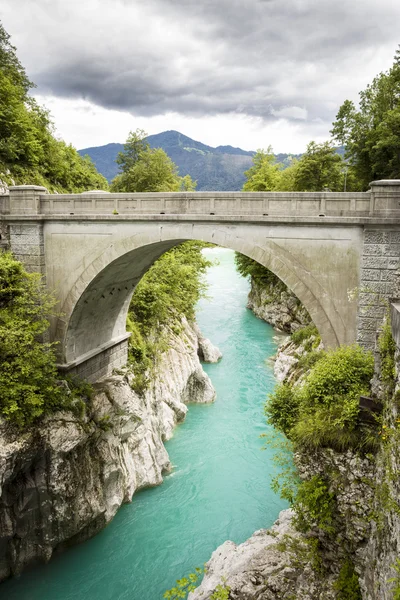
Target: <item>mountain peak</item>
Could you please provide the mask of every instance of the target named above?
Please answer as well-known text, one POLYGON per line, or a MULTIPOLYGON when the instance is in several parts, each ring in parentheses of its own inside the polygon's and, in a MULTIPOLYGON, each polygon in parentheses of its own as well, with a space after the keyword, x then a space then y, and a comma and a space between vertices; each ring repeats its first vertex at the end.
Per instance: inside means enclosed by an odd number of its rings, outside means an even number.
MULTIPOLYGON (((152 148, 162 148, 177 166, 181 176, 190 175, 192 179, 197 181, 197 190, 222 191, 236 191, 241 189, 245 181, 244 172, 251 166, 253 153, 228 145, 215 148, 195 140, 175 130, 169 130, 157 134, 148 136, 147 140, 152 148)), ((78 150, 81 155, 89 154, 99 171, 110 181, 118 174, 118 167, 115 160, 119 152, 123 150, 123 144, 110 143, 103 146, 89 148, 78 150)))

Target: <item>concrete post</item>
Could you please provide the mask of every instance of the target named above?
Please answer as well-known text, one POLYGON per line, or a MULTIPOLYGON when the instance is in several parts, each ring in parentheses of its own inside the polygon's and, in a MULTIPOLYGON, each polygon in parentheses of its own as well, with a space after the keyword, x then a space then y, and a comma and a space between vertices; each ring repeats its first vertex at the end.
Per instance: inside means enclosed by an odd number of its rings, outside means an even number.
POLYGON ((27 214, 31 215, 40 214, 40 196, 49 192, 44 186, 22 185, 20 186, 12 186, 9 191, 10 201, 10 214, 27 214))
POLYGON ((371 182, 372 210, 374 215, 390 216, 393 217, 397 212, 400 217, 400 180, 379 180, 377 181, 371 182))

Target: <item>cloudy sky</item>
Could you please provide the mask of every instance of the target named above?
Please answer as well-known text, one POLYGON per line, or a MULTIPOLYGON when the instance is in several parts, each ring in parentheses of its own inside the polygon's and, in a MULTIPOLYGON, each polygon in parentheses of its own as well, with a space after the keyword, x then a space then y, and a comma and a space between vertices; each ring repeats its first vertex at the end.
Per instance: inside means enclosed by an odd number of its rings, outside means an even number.
POLYGON ((247 149, 256 149, 271 144, 276 152, 302 152, 309 140, 325 141, 338 108, 346 98, 357 100, 358 93, 379 72, 389 68, 400 39, 400 1, 393 0, 0 0, 0 19, 8 32, 30 77, 37 85, 35 96, 51 110, 59 135, 79 148, 124 141, 130 129, 142 128, 152 134, 172 128, 210 145, 229 144, 247 149))

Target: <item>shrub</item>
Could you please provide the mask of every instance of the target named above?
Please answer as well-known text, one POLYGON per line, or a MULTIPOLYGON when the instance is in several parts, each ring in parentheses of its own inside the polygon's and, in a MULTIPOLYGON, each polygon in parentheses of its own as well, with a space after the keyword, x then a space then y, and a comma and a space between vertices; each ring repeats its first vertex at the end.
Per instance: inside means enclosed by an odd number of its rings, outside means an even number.
POLYGON ((328 483, 320 476, 313 476, 311 479, 304 481, 299 485, 296 497, 294 503, 294 509, 295 513, 294 524, 299 531, 306 533, 315 525, 323 531, 329 534, 333 534, 335 530, 333 517, 336 505, 335 494, 329 491, 328 483))
POLYGON ((291 340, 298 345, 302 344, 306 340, 313 336, 318 339, 318 343, 315 345, 318 345, 320 341, 320 337, 318 331, 316 327, 313 323, 311 323, 304 327, 300 328, 291 334, 291 340))
POLYGON ((335 588, 338 593, 337 600, 361 600, 362 598, 358 577, 354 569, 354 566, 350 560, 346 560, 343 564, 340 571, 338 579, 335 584, 335 588))
POLYGON ((391 565, 391 566, 395 571, 396 575, 388 580, 388 582, 393 583, 394 583, 394 587, 392 589, 393 596, 393 600, 400 600, 400 559, 398 558, 397 557, 395 564, 391 565))
POLYGON ((361 395, 368 395, 374 366, 373 355, 354 345, 317 353, 316 361, 301 387, 294 387, 287 384, 279 385, 267 400, 265 409, 269 422, 290 438, 296 445, 311 448, 326 446, 342 451, 348 448, 373 448, 374 444, 371 444, 371 426, 360 425, 358 418, 359 412, 359 399, 361 395))
POLYGON ((324 352, 321 350, 319 351, 311 350, 301 355, 298 361, 296 368, 302 372, 307 372, 324 356, 324 352))
POLYGON ((167 600, 172 600, 183 599, 187 597, 188 593, 192 591, 197 587, 199 578, 204 574, 204 569, 197 567, 194 572, 176 581, 176 586, 167 591, 163 594, 163 598, 167 600))
POLYGON ((75 408, 80 414, 82 410, 74 393, 67 394, 65 388, 59 385, 53 344, 43 343, 43 335, 48 328, 49 323, 48 319, 55 302, 45 291, 39 274, 28 274, 20 263, 8 253, 0 253, 0 415, 21 428, 29 425, 44 414, 63 408, 75 408))
POLYGON ((385 391, 386 398, 390 398, 394 391, 395 385, 395 359, 394 359, 396 347, 394 340, 392 336, 391 327, 390 316, 388 312, 378 340, 381 363, 380 368, 381 378, 385 391))
POLYGON ((288 435, 298 419, 299 405, 298 395, 291 385, 287 383, 282 383, 277 385, 273 393, 269 394, 265 406, 264 411, 267 417, 269 423, 281 431, 286 435, 288 435))

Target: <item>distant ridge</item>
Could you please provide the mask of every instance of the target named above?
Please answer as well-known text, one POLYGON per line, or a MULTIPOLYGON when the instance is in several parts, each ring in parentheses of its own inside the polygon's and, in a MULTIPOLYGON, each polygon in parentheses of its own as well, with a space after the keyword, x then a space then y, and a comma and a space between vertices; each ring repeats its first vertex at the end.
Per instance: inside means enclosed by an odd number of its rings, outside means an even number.
MULTIPOLYGON (((246 179, 244 173, 252 166, 252 158, 256 152, 247 151, 227 145, 222 145, 215 148, 194 140, 177 131, 172 130, 148 136, 147 140, 152 148, 162 148, 177 166, 181 176, 190 175, 192 179, 197 180, 197 191, 236 191, 241 190, 246 179)), ((106 145, 78 150, 81 155, 89 155, 99 171, 110 181, 118 174, 118 166, 115 162, 118 153, 123 150, 123 144, 110 143, 106 145)), ((291 154, 278 154, 277 161, 285 163, 291 154)))

